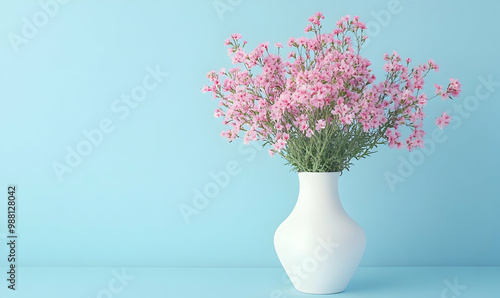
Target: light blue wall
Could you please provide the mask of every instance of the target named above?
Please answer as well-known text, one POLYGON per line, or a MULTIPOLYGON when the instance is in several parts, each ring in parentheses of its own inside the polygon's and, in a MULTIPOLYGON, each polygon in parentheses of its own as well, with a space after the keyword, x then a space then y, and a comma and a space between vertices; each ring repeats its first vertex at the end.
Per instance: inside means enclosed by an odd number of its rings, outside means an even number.
MULTIPOLYGON (((252 46, 262 41, 286 42, 289 36, 301 36, 307 18, 318 10, 326 13, 325 27, 331 29, 338 18, 346 14, 358 15, 369 25, 372 39, 363 53, 372 60, 375 73, 381 74, 382 54, 393 49, 419 63, 432 58, 441 65, 439 74, 430 73, 430 81, 445 84, 451 76, 463 82, 463 94, 456 102, 436 100, 428 105, 426 128, 435 146, 412 154, 385 148, 369 159, 360 161, 341 178, 341 197, 348 212, 366 231, 368 244, 361 266, 437 265, 500 265, 500 196, 498 191, 499 145, 498 120, 500 85, 482 87, 485 79, 500 82, 498 27, 499 2, 415 1, 228 1, 74 1, 49 8, 54 12, 45 25, 39 1, 0 1, 0 189, 13 182, 19 186, 19 253, 22 266, 279 266, 272 242, 274 231, 292 209, 298 193, 298 178, 277 158, 272 159, 260 148, 228 144, 219 135, 223 125, 212 116, 217 104, 201 91, 207 70, 231 66, 223 42, 230 33, 239 32, 252 46), (89 154, 59 180, 52 167, 53 162, 65 163, 68 145, 73 149, 87 139, 81 131, 97 129, 102 121, 106 132, 89 154), (464 112, 441 136, 431 135, 436 128, 433 120, 445 108, 457 119, 456 105, 465 105, 464 112), (196 191, 209 192, 208 204, 186 222, 179 210, 180 206, 191 205, 196 191), (44 25, 17 47, 9 39, 15 34, 22 36, 23 18, 34 19, 44 25), (141 91, 142 81, 149 89, 142 102, 131 108, 120 102, 121 95, 141 91), (232 174, 228 183, 218 187, 213 176, 222 171, 232 174), (147 69, 157 67, 170 75, 152 80, 147 69), (219 16, 213 3, 229 5, 219 16)), ((6 201, 5 192, 0 198, 0 233, 5 233, 6 201)), ((429 82, 428 93, 434 91, 429 82)))

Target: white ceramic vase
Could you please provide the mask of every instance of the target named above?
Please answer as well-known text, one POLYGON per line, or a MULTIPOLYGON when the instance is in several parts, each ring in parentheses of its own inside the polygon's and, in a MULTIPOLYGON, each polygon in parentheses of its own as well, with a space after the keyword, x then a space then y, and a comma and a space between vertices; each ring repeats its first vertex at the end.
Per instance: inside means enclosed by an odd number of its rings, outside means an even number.
POLYGON ((328 294, 342 292, 346 287, 359 264, 366 246, 366 238, 363 230, 345 211, 340 201, 338 193, 338 180, 340 173, 336 172, 316 173, 303 172, 298 174, 300 185, 298 200, 292 212, 277 229, 274 238, 274 243, 277 254, 282 265, 296 289, 301 292, 313 294, 328 294))

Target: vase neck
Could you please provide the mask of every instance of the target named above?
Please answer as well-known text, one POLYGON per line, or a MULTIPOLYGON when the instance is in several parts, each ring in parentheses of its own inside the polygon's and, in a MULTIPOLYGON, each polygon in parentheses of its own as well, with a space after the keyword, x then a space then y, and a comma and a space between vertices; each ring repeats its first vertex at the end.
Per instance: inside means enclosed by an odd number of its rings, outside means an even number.
POLYGON ((305 209, 311 209, 326 208, 330 210, 344 213, 345 212, 340 200, 338 192, 338 181, 340 173, 336 172, 320 173, 300 172, 302 173, 298 173, 300 186, 299 195, 296 208, 305 209))

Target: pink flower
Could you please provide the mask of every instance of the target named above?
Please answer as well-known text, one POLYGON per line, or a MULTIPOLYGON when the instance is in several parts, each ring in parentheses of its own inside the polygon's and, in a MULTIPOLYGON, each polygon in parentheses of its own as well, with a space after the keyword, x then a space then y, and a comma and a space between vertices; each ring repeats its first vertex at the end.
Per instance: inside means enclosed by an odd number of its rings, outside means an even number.
POLYGON ((324 19, 324 17, 322 13, 320 12, 316 12, 314 15, 308 18, 308 21, 315 25, 319 26, 320 24, 320 19, 324 19))
POLYGON ((308 122, 300 122, 299 125, 299 129, 303 132, 305 132, 308 128, 309 127, 307 123, 308 122))
POLYGON ((307 114, 302 114, 298 117, 298 121, 302 122, 306 122, 308 121, 308 117, 307 114))
POLYGON ((352 113, 351 115, 350 113, 340 117, 342 124, 347 125, 351 124, 353 122, 353 118, 352 113))
POLYGON ((444 126, 448 126, 450 122, 451 119, 450 116, 447 115, 446 110, 441 116, 436 119, 436 123, 439 128, 440 126, 440 129, 443 129, 444 126))
MULTIPOLYGON (((435 97, 446 98, 458 96, 461 92, 461 83, 452 77, 448 85, 434 85, 436 96, 428 97, 423 91, 427 74, 433 69, 437 71, 440 67, 432 60, 410 67, 411 59, 402 60, 396 51, 383 54, 385 77, 377 80, 371 67, 372 62, 360 55, 357 48, 364 39, 363 35, 366 25, 357 17, 343 16, 337 23, 337 27, 326 33, 321 32, 321 21, 325 17, 319 12, 311 16, 304 31, 317 33, 312 37, 289 37, 287 44, 290 48, 286 53, 281 53, 282 43, 274 43, 275 49, 269 49, 269 42, 264 42, 247 52, 244 47, 246 43, 237 32, 224 41, 231 60, 236 66, 228 70, 210 71, 206 76, 211 83, 202 87, 202 92, 209 92, 218 100, 219 108, 215 110, 214 116, 221 118, 221 122, 230 128, 221 133, 229 142, 242 137, 244 144, 253 141, 263 141, 271 145, 268 151, 271 156, 278 154, 286 156, 289 152, 284 150, 301 138, 323 138, 329 134, 320 132, 328 126, 338 128, 339 132, 348 134, 356 145, 357 132, 364 137, 371 138, 389 128, 381 140, 392 148, 406 148, 410 150, 423 145, 425 114, 423 109, 427 102, 435 97), (404 139, 401 132, 408 132, 404 139)), ((444 112, 435 122, 441 129, 450 123, 450 117, 444 112)))
POLYGON ((241 34, 237 33, 235 33, 231 35, 231 39, 232 38, 236 40, 238 40, 242 38, 241 34))
POLYGON ((214 113, 214 117, 217 118, 218 118, 224 115, 224 112, 220 109, 216 109, 214 113))
POLYGON ((435 94, 439 95, 443 93, 443 89, 442 86, 438 85, 439 84, 434 84, 434 86, 436 89, 435 94))
POLYGON ((325 18, 323 14, 324 13, 318 12, 316 12, 314 16, 319 20, 319 19, 323 19, 325 18))
POLYGON ((439 65, 435 63, 431 58, 428 62, 430 69, 434 69, 436 71, 434 72, 438 72, 439 69, 439 65))
POLYGON ((428 99, 426 95, 424 94, 426 93, 422 93, 418 98, 418 103, 420 106, 424 106, 427 102, 427 98, 428 99))
POLYGON ((202 93, 205 93, 211 91, 211 88, 207 85, 205 85, 202 90, 202 93))
POLYGON ((316 124, 316 130, 319 131, 325 128, 326 126, 326 121, 322 119, 321 119, 317 121, 316 124))
POLYGON ((285 141, 287 140, 282 139, 278 139, 276 143, 273 146, 274 150, 278 152, 279 152, 285 147, 287 142, 285 141))
POLYGON ((453 96, 455 97, 459 96, 459 95, 461 91, 461 83, 456 79, 450 78, 450 83, 447 89, 447 93, 449 93, 453 96))
POLYGON ((232 60, 233 64, 235 64, 244 62, 244 61, 247 56, 246 52, 241 48, 240 48, 234 53, 234 57, 233 55, 232 60))
MULTIPOLYGON (((366 25, 363 22, 359 21, 359 16, 355 15, 357 16, 354 16, 352 23, 354 28, 357 29, 367 29, 366 25)), ((366 38, 364 37, 363 37, 364 39, 366 38)))

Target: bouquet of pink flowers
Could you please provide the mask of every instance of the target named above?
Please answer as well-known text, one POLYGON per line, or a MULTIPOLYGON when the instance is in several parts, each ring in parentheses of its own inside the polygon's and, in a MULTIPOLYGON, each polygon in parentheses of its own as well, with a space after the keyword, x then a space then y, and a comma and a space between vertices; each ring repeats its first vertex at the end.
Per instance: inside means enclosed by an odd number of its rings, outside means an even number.
MULTIPOLYGON (((424 107, 430 99, 438 96, 444 99, 459 96, 461 85, 458 80, 451 78, 447 88, 435 84, 435 94, 430 98, 423 92, 425 76, 432 70, 438 71, 439 67, 433 60, 410 68, 410 57, 403 61, 396 52, 384 55, 386 78, 378 83, 370 68, 371 62, 360 55, 360 50, 367 37, 364 33, 366 26, 357 16, 352 18, 348 15, 337 21, 335 29, 330 33, 321 33, 323 14, 318 12, 307 20, 311 23, 303 31, 314 33, 313 37, 290 38, 287 44, 291 49, 286 58, 280 56, 281 43, 276 43, 277 53, 270 52, 268 42, 261 43, 250 52, 245 51, 246 41, 241 42, 241 34, 233 34, 225 42, 233 63, 241 66, 227 70, 211 71, 207 76, 213 84, 203 88, 203 92, 213 92, 213 97, 219 99, 219 107, 215 112, 215 117, 223 117, 223 123, 230 127, 220 134, 231 142, 241 136, 246 144, 251 141, 263 141, 264 145, 270 145, 269 155, 280 154, 297 172, 341 172, 349 167, 353 158, 358 159, 369 156, 379 144, 387 144, 391 147, 412 149, 418 146, 423 147, 425 133, 423 129, 424 107), (408 134, 405 140, 401 139, 403 127, 409 127, 408 134)), ((445 112, 435 121, 440 128, 449 124, 450 118, 445 112)))

